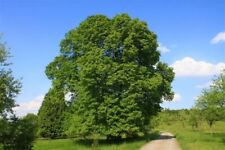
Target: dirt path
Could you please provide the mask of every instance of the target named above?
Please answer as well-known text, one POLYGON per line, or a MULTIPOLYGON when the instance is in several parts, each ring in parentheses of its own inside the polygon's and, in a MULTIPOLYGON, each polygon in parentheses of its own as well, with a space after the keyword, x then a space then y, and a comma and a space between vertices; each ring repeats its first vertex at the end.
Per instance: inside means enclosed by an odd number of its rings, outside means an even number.
POLYGON ((146 144, 142 147, 141 148, 140 150, 181 150, 181 148, 180 148, 178 143, 175 137, 175 136, 170 133, 162 133, 159 138, 150 142, 146 144))

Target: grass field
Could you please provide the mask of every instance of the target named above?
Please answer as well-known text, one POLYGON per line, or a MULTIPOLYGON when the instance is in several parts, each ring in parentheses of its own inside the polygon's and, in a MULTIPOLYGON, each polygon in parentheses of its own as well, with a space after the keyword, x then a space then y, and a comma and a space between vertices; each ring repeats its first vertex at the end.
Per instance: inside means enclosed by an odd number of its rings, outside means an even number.
POLYGON ((198 129, 194 129, 194 131, 189 125, 185 124, 184 126, 179 122, 172 123, 171 125, 162 125, 158 127, 158 130, 163 131, 167 131, 171 132, 176 135, 176 137, 181 146, 182 150, 225 150, 225 122, 219 121, 221 122, 216 122, 216 124, 210 129, 208 125, 205 123, 201 123, 201 124, 198 129))
POLYGON ((151 140, 157 138, 159 133, 155 132, 144 137, 136 139, 125 140, 120 142, 121 143, 114 144, 110 143, 112 144, 106 143, 106 141, 104 140, 100 140, 97 147, 94 147, 92 143, 94 142, 91 140, 87 140, 71 139, 67 139, 47 140, 36 140, 35 144, 33 149, 36 150, 137 150, 143 145, 151 140))
MULTIPOLYGON (((174 122, 169 125, 165 124, 162 124, 155 129, 158 131, 167 131, 175 134, 178 141, 182 149, 183 150, 225 150, 225 122, 220 121, 215 123, 211 129, 206 123, 201 123, 198 129, 192 129, 190 125, 187 123, 183 126, 181 122, 174 122)), ((34 146, 34 150, 137 150, 143 145, 149 141, 158 137, 158 132, 154 133, 149 135, 138 139, 126 140, 116 144, 108 143, 104 140, 100 140, 97 147, 92 146, 93 141, 91 140, 68 139, 46 140, 36 140, 34 146)))

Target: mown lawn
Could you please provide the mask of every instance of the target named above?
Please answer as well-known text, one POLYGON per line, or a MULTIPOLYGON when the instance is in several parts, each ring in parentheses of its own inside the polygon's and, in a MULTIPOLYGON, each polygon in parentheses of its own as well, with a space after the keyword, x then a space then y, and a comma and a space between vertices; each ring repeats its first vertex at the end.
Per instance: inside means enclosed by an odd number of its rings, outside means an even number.
POLYGON ((225 122, 220 121, 215 123, 212 128, 208 128, 210 127, 205 123, 201 123, 198 129, 192 129, 190 125, 186 124, 183 126, 180 122, 176 122, 172 123, 169 125, 160 125, 157 130, 171 132, 176 135, 176 137, 181 146, 182 150, 225 150, 225 122))
POLYGON ((34 150, 137 150, 143 145, 153 139, 157 138, 159 134, 156 132, 137 139, 124 140, 118 143, 111 143, 105 142, 107 141, 103 139, 98 141, 98 146, 93 147, 93 140, 89 140, 71 139, 66 139, 46 140, 36 140, 34 144, 34 150))

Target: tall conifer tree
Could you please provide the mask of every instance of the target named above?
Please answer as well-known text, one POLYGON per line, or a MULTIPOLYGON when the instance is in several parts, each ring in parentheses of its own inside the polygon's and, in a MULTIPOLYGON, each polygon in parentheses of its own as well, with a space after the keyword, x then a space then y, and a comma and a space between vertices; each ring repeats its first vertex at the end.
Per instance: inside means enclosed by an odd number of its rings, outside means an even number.
POLYGON ((38 119, 39 129, 38 131, 40 136, 47 138, 58 138, 63 136, 63 130, 64 112, 66 107, 64 99, 64 93, 62 89, 57 87, 52 87, 45 96, 44 100, 39 110, 38 115, 38 119))

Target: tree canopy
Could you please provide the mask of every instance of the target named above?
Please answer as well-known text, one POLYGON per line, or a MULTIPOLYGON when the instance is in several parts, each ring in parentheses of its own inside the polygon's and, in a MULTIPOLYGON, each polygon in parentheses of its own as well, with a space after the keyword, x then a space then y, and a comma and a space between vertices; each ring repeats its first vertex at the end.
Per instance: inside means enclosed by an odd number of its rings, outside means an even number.
POLYGON ((160 53, 157 49, 158 46, 156 34, 149 30, 147 23, 137 19, 133 19, 126 14, 120 14, 111 19, 103 15, 98 15, 90 16, 77 27, 68 32, 60 44, 60 55, 56 57, 54 61, 49 64, 46 69, 46 74, 53 82, 53 86, 58 85, 62 86, 64 91, 74 93, 74 100, 71 106, 73 110, 71 116, 75 121, 71 123, 70 129, 74 134, 89 135, 95 133, 106 135, 110 139, 135 136, 140 133, 145 132, 145 126, 148 124, 150 116, 155 115, 160 109, 160 104, 163 99, 172 101, 173 95, 171 88, 171 83, 174 78, 173 70, 164 63, 160 61, 160 53))

